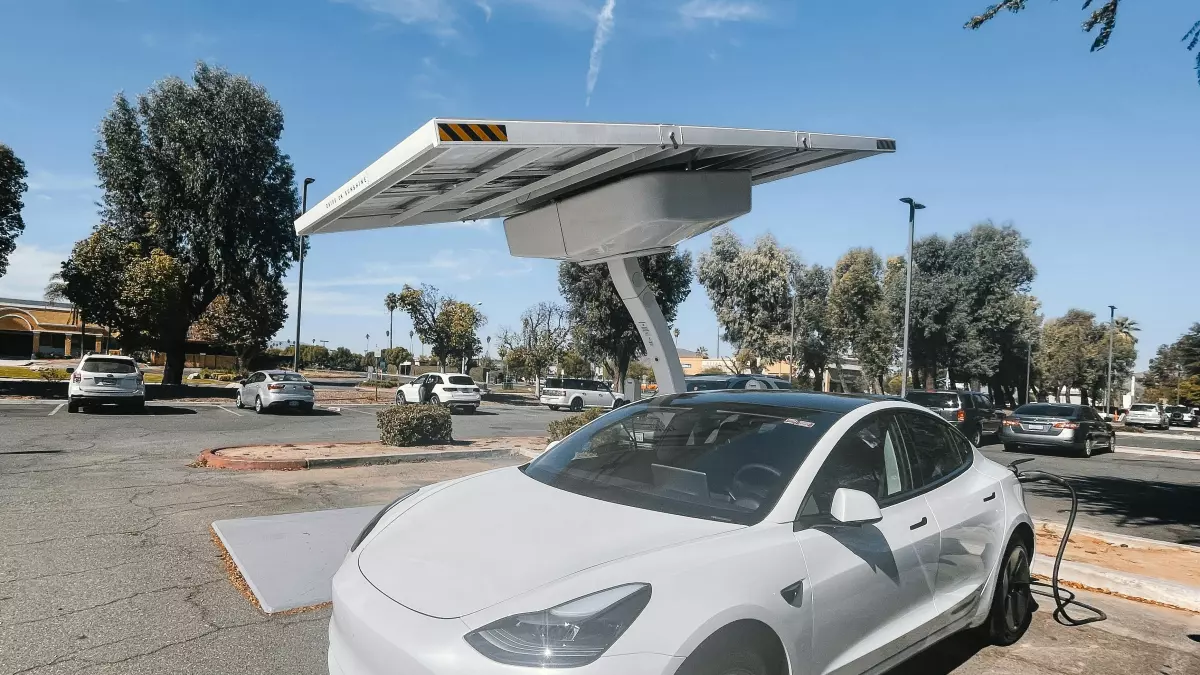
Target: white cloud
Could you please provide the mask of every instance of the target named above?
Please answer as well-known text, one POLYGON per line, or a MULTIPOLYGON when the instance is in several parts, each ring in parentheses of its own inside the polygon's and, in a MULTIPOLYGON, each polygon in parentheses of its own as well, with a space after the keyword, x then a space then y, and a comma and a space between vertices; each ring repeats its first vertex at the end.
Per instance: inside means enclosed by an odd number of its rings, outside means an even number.
POLYGON ((44 170, 33 170, 26 181, 31 193, 74 192, 98 192, 98 179, 92 174, 62 174, 44 170))
POLYGON ((468 3, 483 12, 485 21, 490 21, 498 5, 517 5, 525 7, 552 21, 573 25, 589 24, 594 15, 586 0, 331 0, 340 3, 354 5, 364 10, 385 15, 403 24, 419 27, 441 37, 453 37, 458 35, 458 26, 463 20, 463 12, 459 9, 468 3))
POLYGON ((492 7, 484 0, 477 0, 476 4, 484 13, 485 17, 485 21, 490 21, 492 17, 493 11, 492 7))
POLYGON ((68 253, 49 250, 32 244, 20 244, 18 239, 18 245, 9 257, 7 273, 0 278, 0 297, 30 300, 40 300, 51 275, 59 270, 62 261, 67 257, 68 253))
POLYGON ((590 105, 590 100, 601 70, 603 49, 610 38, 614 25, 614 13, 616 0, 606 0, 596 18, 596 28, 591 52, 587 77, 587 90, 586 105, 590 105))
POLYGON ((764 19, 767 15, 765 8, 758 4, 747 0, 689 0, 678 9, 685 22, 691 23, 702 21, 710 21, 715 23, 764 19))
POLYGON ((400 287, 405 284, 416 285, 423 283, 443 283, 447 281, 470 281, 483 278, 508 278, 524 275, 533 271, 533 265, 527 261, 513 258, 506 251, 478 248, 465 249, 442 249, 419 261, 374 261, 363 263, 357 266, 360 272, 350 276, 322 279, 306 280, 305 286, 320 289, 363 287, 400 287))

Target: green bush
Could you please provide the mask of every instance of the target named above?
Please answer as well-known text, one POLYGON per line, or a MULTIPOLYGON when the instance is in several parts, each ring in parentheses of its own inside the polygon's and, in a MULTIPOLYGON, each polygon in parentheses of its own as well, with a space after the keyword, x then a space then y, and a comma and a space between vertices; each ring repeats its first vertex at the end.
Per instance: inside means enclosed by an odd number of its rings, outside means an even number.
POLYGON ((405 446, 451 442, 452 423, 451 412, 448 407, 437 405, 392 405, 377 412, 377 424, 380 430, 380 440, 384 445, 405 446))
POLYGON ((41 379, 48 381, 60 381, 68 379, 69 375, 65 369, 53 368, 43 368, 38 372, 41 379))
POLYGON ((584 412, 559 419, 550 423, 547 429, 551 441, 561 440, 578 429, 596 419, 608 411, 604 408, 588 408, 584 412))

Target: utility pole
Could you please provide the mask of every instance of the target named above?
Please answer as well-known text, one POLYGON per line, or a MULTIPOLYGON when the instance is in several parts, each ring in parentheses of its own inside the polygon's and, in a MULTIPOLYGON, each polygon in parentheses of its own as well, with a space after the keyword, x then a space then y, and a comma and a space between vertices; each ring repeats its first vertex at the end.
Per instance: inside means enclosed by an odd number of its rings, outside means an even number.
MULTIPOLYGON (((306 237, 302 236, 299 239, 299 257, 298 288, 296 310, 296 326, 295 349, 293 361, 293 368, 294 372, 299 372, 299 347, 301 343, 301 325, 302 297, 304 262, 304 248, 306 237)), ((307 194, 308 186, 316 181, 312 177, 307 177, 303 180, 302 189, 302 215, 307 209, 307 194)))
POLYGON ((793 370, 795 369, 796 335, 795 319, 796 309, 796 302, 795 271, 793 266, 790 271, 791 272, 790 287, 792 297, 790 321, 791 325, 791 336, 789 350, 789 370, 788 377, 789 387, 793 386, 793 370))
POLYGON ((1026 372, 1025 385, 1023 398, 1025 403, 1029 403, 1029 397, 1031 381, 1031 347, 1032 343, 1030 340, 1027 344, 1027 349, 1026 372))
POLYGON ((912 198, 907 197, 899 200, 909 206, 909 229, 906 270, 907 274, 906 284, 902 357, 902 373, 901 398, 907 395, 909 371, 909 334, 912 276, 913 272, 913 246, 915 230, 915 210, 925 209, 924 205, 915 202, 912 198))
POLYGON ((1115 306, 1109 304, 1110 312, 1108 360, 1105 394, 1104 414, 1109 416, 1109 411, 1111 399, 1111 391, 1112 369, 1113 349, 1115 314, 1115 306))

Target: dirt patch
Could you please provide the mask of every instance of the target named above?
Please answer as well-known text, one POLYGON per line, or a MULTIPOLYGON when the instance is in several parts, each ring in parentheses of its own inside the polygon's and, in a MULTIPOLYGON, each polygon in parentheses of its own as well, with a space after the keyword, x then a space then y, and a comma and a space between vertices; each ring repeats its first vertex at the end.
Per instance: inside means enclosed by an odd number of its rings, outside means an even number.
POLYGON ((522 450, 543 450, 548 442, 545 437, 506 437, 459 441, 448 444, 399 447, 373 442, 315 443, 245 446, 222 449, 217 452, 223 458, 255 461, 272 460, 290 460, 384 455, 497 450, 506 450, 516 453, 522 450))
MULTIPOLYGON (((1108 541, 1098 536, 1073 531, 1064 556, 1065 560, 1089 564, 1112 570, 1165 580, 1189 586, 1200 587, 1200 552, 1172 547, 1112 540, 1108 541)), ((1055 556, 1061 537, 1061 528, 1042 524, 1036 530, 1037 550, 1044 555, 1055 556)))
POLYGON ((315 392, 317 402, 321 404, 352 403, 392 403, 395 399, 395 388, 380 387, 377 394, 375 388, 339 387, 317 388, 315 392))

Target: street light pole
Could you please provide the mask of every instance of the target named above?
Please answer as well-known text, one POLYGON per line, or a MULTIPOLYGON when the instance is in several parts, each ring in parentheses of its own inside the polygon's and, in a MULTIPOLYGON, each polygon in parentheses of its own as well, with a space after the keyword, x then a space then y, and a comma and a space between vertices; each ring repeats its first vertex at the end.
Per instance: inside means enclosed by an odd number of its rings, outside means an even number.
POLYGON ((902 372, 901 394, 902 398, 907 394, 909 371, 909 335, 911 292, 913 268, 913 245, 915 230, 915 211, 926 207, 916 202, 911 198, 906 197, 899 200, 909 206, 909 229, 906 270, 907 274, 905 296, 904 322, 902 356, 902 372))
POLYGON ((1031 364, 1031 340, 1027 344, 1027 350, 1026 373, 1024 394, 1022 398, 1024 399, 1023 403, 1028 403, 1029 401, 1028 397, 1030 392, 1031 364))
POLYGON ((789 349, 789 369, 788 380, 790 388, 793 383, 793 371, 795 366, 796 336, 795 323, 796 305, 795 272, 794 267, 791 270, 791 279, 790 288, 792 297, 790 322, 791 324, 791 339, 789 349))
MULTIPOLYGON (((299 239, 299 263, 298 288, 296 310, 296 328, 295 349, 293 361, 293 368, 294 372, 299 372, 299 353, 301 326, 302 298, 304 263, 304 245, 306 237, 302 236, 299 239)), ((316 180, 307 176, 303 181, 302 188, 302 215, 307 209, 307 194, 308 186, 316 180)))
POLYGON ((1109 305, 1110 312, 1109 333, 1109 341, 1107 375, 1105 393, 1104 414, 1109 416, 1109 411, 1111 400, 1112 363, 1113 355, 1113 347, 1115 316, 1115 306, 1109 305))

